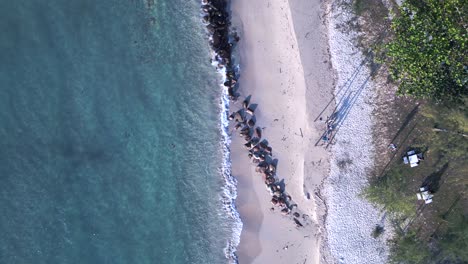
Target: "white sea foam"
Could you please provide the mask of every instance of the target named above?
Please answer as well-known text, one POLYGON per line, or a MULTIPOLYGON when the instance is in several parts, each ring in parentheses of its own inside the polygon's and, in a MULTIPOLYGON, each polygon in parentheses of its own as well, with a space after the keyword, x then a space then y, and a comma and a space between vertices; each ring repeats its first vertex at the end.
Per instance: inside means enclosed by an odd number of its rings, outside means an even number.
MULTIPOLYGON (((236 208, 235 201, 237 197, 237 182, 231 173, 230 148, 231 140, 228 131, 229 122, 228 120, 230 100, 229 102, 227 89, 221 83, 222 94, 221 98, 220 121, 220 129, 222 134, 223 140, 222 144, 223 156, 222 174, 225 182, 221 199, 223 203, 225 212, 227 213, 228 217, 232 219, 232 237, 227 242, 227 244, 224 250, 226 256, 231 263, 238 263, 237 257, 235 253, 240 242, 240 237, 243 226, 240 216, 236 208)), ((222 83, 226 82, 226 69, 223 67, 217 71, 223 76, 222 83)), ((218 68, 218 63, 213 61, 213 65, 218 68)))
MULTIPOLYGON (((219 115, 220 121, 220 130, 222 137, 222 143, 223 162, 221 166, 221 173, 223 177, 224 183, 223 189, 220 198, 223 204, 223 209, 227 216, 230 220, 231 236, 226 242, 226 245, 224 251, 226 257, 231 264, 238 264, 238 259, 236 255, 237 247, 240 242, 240 238, 243 226, 241 219, 236 207, 235 202, 237 195, 237 180, 231 175, 231 166, 230 149, 231 139, 228 132, 229 121, 228 120, 230 100, 229 99, 228 92, 224 84, 227 80, 227 72, 224 66, 220 67, 219 62, 215 59, 217 54, 212 50, 212 65, 216 68, 218 73, 222 76, 222 80, 220 87, 222 91, 221 95, 219 115)), ((207 39, 212 42, 212 37, 210 34, 207 39)), ((205 26, 209 24, 200 20, 205 26)), ((203 12, 199 15, 202 17, 205 15, 203 12)), ((235 69, 239 69, 238 65, 235 69)), ((203 1, 200 2, 203 6, 203 1)))

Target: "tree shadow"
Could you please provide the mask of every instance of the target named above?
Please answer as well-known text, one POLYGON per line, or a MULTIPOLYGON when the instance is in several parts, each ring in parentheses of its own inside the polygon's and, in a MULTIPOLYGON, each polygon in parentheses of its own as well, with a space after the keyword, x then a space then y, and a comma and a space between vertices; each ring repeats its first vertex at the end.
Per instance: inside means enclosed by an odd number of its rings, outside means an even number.
POLYGON ((440 181, 442 176, 446 171, 448 168, 449 164, 447 161, 442 167, 442 168, 428 176, 423 182, 422 186, 427 186, 428 190, 432 193, 436 193, 439 190, 440 186, 440 181))
POLYGON ((415 116, 418 112, 419 108, 419 104, 418 103, 406 117, 404 121, 395 135, 391 141, 392 142, 394 142, 398 137, 401 133, 407 126, 415 116))

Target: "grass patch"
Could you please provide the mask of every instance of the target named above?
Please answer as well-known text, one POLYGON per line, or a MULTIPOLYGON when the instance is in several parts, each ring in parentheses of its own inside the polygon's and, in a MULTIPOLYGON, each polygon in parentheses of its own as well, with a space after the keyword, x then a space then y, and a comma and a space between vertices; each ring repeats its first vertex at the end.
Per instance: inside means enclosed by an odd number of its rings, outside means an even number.
MULTIPOLYGON (((445 219, 447 224, 445 225, 446 230, 442 231, 437 240, 438 244, 444 254, 442 258, 443 261, 448 260, 453 260, 460 263, 468 260, 468 220, 467 216, 459 213, 455 213, 450 215, 445 219)), ((463 208, 457 208, 456 211, 460 211, 463 208)))
POLYGON ((399 192, 396 190, 406 189, 409 183, 408 181, 414 180, 408 176, 408 172, 399 167, 395 167, 381 177, 373 179, 369 187, 365 190, 364 195, 365 198, 375 204, 383 205, 386 211, 395 215, 410 215, 415 211, 414 194, 410 192, 406 193, 399 192))
POLYGON ((405 234, 401 233, 398 234, 393 242, 396 246, 392 247, 391 253, 390 263, 403 263, 412 264, 429 263, 429 259, 431 255, 430 251, 426 244, 420 241, 416 231, 411 230, 411 231, 405 234))
POLYGON ((402 116, 408 116, 412 118, 401 118, 402 124, 400 128, 396 128, 394 142, 399 146, 399 150, 384 170, 370 181, 370 185, 363 194, 369 201, 384 207, 391 216, 399 231, 392 244, 392 263, 419 263, 463 263, 468 262, 468 253, 464 253, 468 247, 468 197, 466 193, 468 185, 468 138, 462 135, 467 133, 466 128, 466 123, 468 119, 468 110, 459 108, 454 109, 431 103, 425 103, 419 107, 419 111, 403 113, 402 116), (403 163, 401 158, 408 149, 415 149, 423 153, 425 158, 418 167, 411 168, 403 163), (421 201, 417 200, 416 193, 420 186, 428 186, 430 191, 434 194, 433 203, 426 205, 421 201), (444 127, 443 131, 433 129, 444 127))

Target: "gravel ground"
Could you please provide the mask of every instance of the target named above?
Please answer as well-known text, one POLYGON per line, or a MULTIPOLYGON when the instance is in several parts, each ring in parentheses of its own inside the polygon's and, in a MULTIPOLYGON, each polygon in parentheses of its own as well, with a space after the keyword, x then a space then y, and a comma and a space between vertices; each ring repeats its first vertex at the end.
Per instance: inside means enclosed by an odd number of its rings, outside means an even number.
POLYGON ((351 5, 349 0, 332 2, 328 20, 330 47, 333 66, 337 79, 335 90, 337 114, 333 123, 335 135, 333 139, 334 144, 330 145, 332 154, 330 173, 324 184, 324 193, 327 206, 326 231, 326 245, 331 254, 330 259, 326 260, 327 263, 385 263, 388 258, 388 248, 386 242, 393 232, 390 225, 387 221, 385 214, 360 197, 360 194, 367 185, 367 177, 374 164, 375 159, 372 133, 373 125, 373 113, 376 107, 375 102, 376 93, 370 75, 370 70, 365 64, 365 57, 354 44, 353 40, 358 36, 352 26, 352 16, 349 11, 351 5), (385 227, 385 233, 375 240, 371 235, 377 224, 385 227))

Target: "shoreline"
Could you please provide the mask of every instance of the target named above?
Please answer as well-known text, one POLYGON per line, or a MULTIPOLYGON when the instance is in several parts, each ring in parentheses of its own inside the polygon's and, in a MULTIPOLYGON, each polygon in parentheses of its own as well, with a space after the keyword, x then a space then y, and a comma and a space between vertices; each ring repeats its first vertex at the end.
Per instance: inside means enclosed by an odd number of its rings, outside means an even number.
POLYGON ((336 3, 303 0, 275 2, 264 0, 241 0, 234 2, 223 0, 202 0, 203 21, 210 35, 209 42, 214 53, 212 63, 223 77, 223 93, 220 117, 225 161, 222 170, 226 186, 222 198, 225 210, 234 221, 233 236, 224 250, 230 262, 253 263, 371 263, 386 261, 389 249, 385 244, 392 232, 385 215, 359 196, 367 182, 367 176, 374 162, 373 119, 376 93, 366 64, 367 60, 355 45, 353 40, 359 35, 352 28, 352 15, 342 5, 346 0, 336 3), (370 235, 376 225, 385 226, 389 229, 377 240, 370 235), (242 146, 254 137, 254 133, 261 139, 251 144, 252 149, 247 152, 242 146), (281 207, 271 206, 269 201, 276 205, 279 199, 281 207), (260 146, 260 151, 252 150, 254 145, 260 146), (264 146, 257 143, 266 138, 264 146), (264 162, 273 166, 262 168, 264 162), (258 154, 265 152, 267 160, 258 154), (237 120, 228 124, 228 118, 237 120), (255 105, 252 109, 248 108, 249 103, 255 105), (240 102, 248 96, 248 102, 240 102), (328 140, 321 141, 325 134, 328 140))
MULTIPOLYGON (((229 262, 234 263, 238 263, 238 258, 236 254, 237 248, 240 242, 240 237, 243 227, 243 222, 242 222, 238 211, 236 207, 237 191, 237 181, 233 176, 231 170, 231 153, 230 149, 231 145, 231 138, 229 134, 229 124, 228 117, 230 101, 229 100, 227 91, 224 88, 222 97, 220 119, 221 124, 220 129, 223 137, 222 148, 224 162, 221 167, 221 172, 225 182, 222 196, 223 208, 229 217, 233 220, 232 235, 228 241, 224 251, 225 255, 229 262)), ((225 76, 222 70, 219 73, 225 76)), ((224 78, 223 81, 227 81, 224 78)))
POLYGON ((208 35, 209 45, 212 51, 211 63, 222 78, 222 82, 220 86, 222 90, 220 101, 220 111, 219 115, 220 121, 220 130, 222 137, 222 144, 223 163, 220 169, 223 176, 224 184, 220 198, 223 204, 223 208, 228 217, 232 220, 232 230, 231 237, 227 239, 226 245, 224 249, 224 253, 228 263, 238 263, 238 258, 236 254, 237 248, 240 242, 240 235, 244 226, 236 207, 237 191, 237 179, 232 175, 231 164, 231 138, 229 132, 229 123, 228 118, 231 101, 235 102, 239 98, 237 80, 238 78, 237 67, 232 61, 232 53, 235 45, 239 38, 236 32, 231 30, 231 21, 229 13, 229 1, 223 0, 202 0, 200 4, 201 16, 202 23, 205 27, 208 35))

